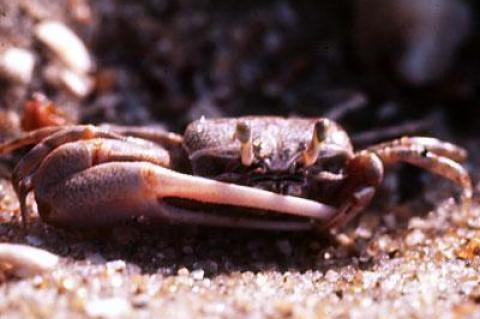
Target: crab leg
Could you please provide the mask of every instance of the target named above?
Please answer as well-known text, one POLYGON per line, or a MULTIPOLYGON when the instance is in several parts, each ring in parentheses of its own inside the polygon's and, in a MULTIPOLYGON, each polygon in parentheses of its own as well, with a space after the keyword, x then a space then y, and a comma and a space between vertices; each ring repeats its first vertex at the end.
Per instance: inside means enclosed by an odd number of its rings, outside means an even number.
POLYGON ((52 150, 61 145, 70 141, 81 139, 87 139, 97 137, 104 137, 124 139, 122 136, 100 130, 94 126, 89 125, 85 126, 72 126, 67 128, 53 127, 49 127, 37 130, 30 133, 23 137, 4 144, 0 146, 0 152, 8 152, 25 145, 35 143, 39 140, 42 141, 38 144, 23 157, 15 167, 12 176, 12 183, 19 199, 22 218, 25 227, 27 209, 26 204, 26 197, 28 193, 32 188, 31 182, 32 174, 38 167, 42 161, 52 150))
POLYGON ((368 148, 368 150, 374 151, 378 151, 399 146, 412 147, 422 147, 431 152, 436 154, 436 155, 449 158, 455 161, 464 161, 467 156, 466 150, 454 144, 442 141, 435 138, 425 137, 403 137, 388 142, 375 145, 368 148))
POLYGON ((326 229, 331 226, 339 227, 345 224, 356 216, 360 212, 366 208, 373 198, 376 188, 382 182, 384 170, 382 160, 374 153, 367 151, 362 151, 355 154, 348 164, 347 169, 347 178, 341 192, 338 196, 339 201, 337 214, 325 224, 320 224, 319 228, 326 229))
POLYGON ((104 131, 102 131, 95 127, 90 125, 85 126, 74 126, 60 130, 58 127, 50 127, 35 131, 22 138, 0 146, 0 152, 8 152, 15 148, 37 142, 38 139, 42 140, 30 150, 19 162, 14 169, 13 176, 14 183, 20 179, 29 175, 34 171, 45 157, 54 149, 62 144, 81 139, 89 139, 99 137, 115 138, 120 139, 126 139, 119 135, 104 131), (47 134, 53 132, 53 134, 47 134))
POLYGON ((0 154, 2 151, 6 152, 23 145, 30 144, 34 142, 39 143, 23 157, 16 166, 12 175, 13 185, 18 185, 23 183, 23 179, 27 179, 24 186, 19 187, 24 188, 27 192, 30 187, 28 185, 28 179, 37 168, 46 156, 54 149, 63 144, 79 140, 85 140, 97 138, 101 138, 121 140, 127 140, 148 146, 151 148, 158 148, 149 141, 126 138, 116 133, 90 125, 79 125, 65 128, 61 130, 57 127, 51 127, 35 131, 21 139, 0 146, 0 154), (49 136, 49 132, 55 132, 49 136), (37 141, 39 138, 42 141, 37 141))
POLYGON ((123 126, 111 124, 103 124, 98 127, 106 131, 111 131, 124 136, 132 136, 154 142, 168 149, 170 145, 171 146, 181 147, 183 140, 183 136, 170 132, 164 131, 158 127, 130 126, 123 126))
POLYGON ((25 135, 2 144, 0 144, 0 154, 6 154, 11 152, 19 148, 27 145, 36 144, 48 136, 49 136, 65 128, 64 127, 56 126, 51 127, 47 127, 36 130, 30 132, 25 135))
POLYGON ((331 227, 340 227, 346 224, 356 216, 368 206, 372 200, 375 193, 375 187, 358 187, 354 192, 350 194, 346 202, 339 207, 338 212, 328 223, 318 225, 317 230, 327 230, 331 227))
MULTIPOLYGON (((470 204, 472 196, 472 186, 470 178, 467 171, 459 164, 453 160, 445 156, 439 155, 440 154, 460 155, 455 152, 456 146, 453 145, 452 152, 450 152, 450 148, 440 148, 441 152, 434 152, 424 145, 395 145, 394 146, 376 149, 375 152, 382 160, 386 165, 398 162, 406 162, 425 169, 433 173, 444 177, 450 180, 462 188, 462 196, 466 209, 470 204)), ((426 142, 430 142, 428 139, 426 142)), ((437 146, 440 144, 434 144, 437 146)))

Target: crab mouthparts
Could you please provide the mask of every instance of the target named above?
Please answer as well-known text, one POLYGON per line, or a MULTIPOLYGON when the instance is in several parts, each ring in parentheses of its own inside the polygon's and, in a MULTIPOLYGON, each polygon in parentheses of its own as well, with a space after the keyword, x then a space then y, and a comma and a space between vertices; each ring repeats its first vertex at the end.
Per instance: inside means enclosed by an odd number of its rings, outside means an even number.
POLYGON ((308 197, 306 186, 306 181, 304 176, 276 176, 265 175, 261 176, 256 176, 251 178, 246 184, 241 184, 251 187, 283 195, 288 195, 305 198, 308 197))

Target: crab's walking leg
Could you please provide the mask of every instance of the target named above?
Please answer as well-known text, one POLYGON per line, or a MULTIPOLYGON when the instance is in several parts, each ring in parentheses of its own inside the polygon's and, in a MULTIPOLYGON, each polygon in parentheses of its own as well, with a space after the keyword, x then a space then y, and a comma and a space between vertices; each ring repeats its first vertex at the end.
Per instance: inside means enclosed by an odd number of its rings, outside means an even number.
MULTIPOLYGON (((4 144, 0 145, 0 153, 10 152, 20 147, 31 144, 36 144, 17 164, 14 169, 12 176, 12 182, 20 203, 20 209, 24 228, 26 228, 27 215, 26 196, 32 189, 32 179, 35 172, 44 159, 55 149, 63 144, 80 140, 85 140, 99 138, 128 141, 125 145, 130 144, 140 144, 152 150, 158 149, 158 146, 150 141, 122 136, 119 132, 112 131, 106 128, 100 128, 90 125, 75 125, 64 127, 49 127, 30 132, 21 138, 10 141, 4 144)), ((145 130, 138 128, 131 128, 131 131, 139 135, 150 137, 153 140, 160 140, 173 148, 179 148, 177 144, 181 142, 181 137, 170 133, 156 133, 152 130, 145 130)), ((165 164, 170 166, 170 162, 165 164)), ((148 150, 146 153, 151 154, 148 150)))
POLYGON ((26 227, 26 218, 27 214, 26 197, 32 187, 31 183, 32 175, 46 156, 54 149, 60 145, 80 139, 89 139, 97 137, 106 137, 111 138, 124 139, 122 136, 98 129, 90 125, 84 126, 71 126, 66 128, 50 127, 34 131, 28 134, 24 137, 2 145, 0 151, 9 151, 22 146, 37 142, 38 144, 33 147, 17 164, 14 169, 12 176, 12 182, 20 203, 20 207, 23 226, 26 227))
POLYGON ((65 127, 56 126, 54 127, 47 127, 43 128, 33 131, 29 132, 25 135, 6 142, 0 145, 0 154, 6 154, 27 145, 36 144, 48 136, 54 133, 58 132, 65 127))
POLYGON ((53 150, 59 146, 67 143, 79 140, 86 140, 96 138, 125 139, 123 136, 99 129, 94 126, 88 125, 84 126, 72 126, 59 131, 46 137, 39 142, 21 159, 14 169, 13 176, 14 183, 21 178, 31 175, 46 156, 53 150))
POLYGON ((345 224, 368 206, 374 195, 376 187, 380 184, 383 178, 383 163, 377 155, 371 152, 365 151, 361 151, 354 156, 350 161, 347 167, 347 178, 339 196, 338 211, 334 218, 327 223, 320 225, 321 229, 326 229, 330 227, 336 227, 345 224))
POLYGON ((103 124, 99 127, 105 130, 110 131, 126 136, 132 136, 154 142, 168 149, 171 147, 180 147, 183 141, 183 137, 175 133, 165 131, 158 127, 132 126, 124 126, 109 124, 103 124))
MULTIPOLYGON (((0 145, 0 154, 4 154, 9 153, 17 149, 27 145, 35 144, 54 133, 58 132, 65 128, 56 126, 58 127, 48 127, 40 129, 30 132, 23 136, 4 143, 0 145)), ((28 182, 20 181, 18 182, 13 182, 15 191, 16 191, 20 204, 20 208, 22 217, 22 222, 25 229, 26 226, 26 194, 28 193, 27 189, 29 188, 28 182)), ((12 177, 16 176, 14 173, 12 177)))
POLYGON ((452 155, 457 152, 451 152, 445 148, 441 148, 442 152, 440 152, 434 147, 432 152, 426 142, 421 145, 417 144, 407 145, 395 145, 377 149, 374 152, 381 158, 385 165, 393 164, 399 162, 405 162, 425 169, 431 172, 449 179, 462 188, 462 197, 465 209, 468 210, 470 206, 472 195, 472 187, 471 180, 467 171, 459 164, 450 158, 438 154, 452 155))
POLYGON ((455 161, 464 161, 467 156, 466 150, 454 144, 442 141, 435 138, 427 137, 408 137, 407 136, 387 142, 371 146, 367 150, 376 151, 380 151, 391 148, 400 147, 422 147, 430 152, 435 154, 439 156, 446 157, 455 161))

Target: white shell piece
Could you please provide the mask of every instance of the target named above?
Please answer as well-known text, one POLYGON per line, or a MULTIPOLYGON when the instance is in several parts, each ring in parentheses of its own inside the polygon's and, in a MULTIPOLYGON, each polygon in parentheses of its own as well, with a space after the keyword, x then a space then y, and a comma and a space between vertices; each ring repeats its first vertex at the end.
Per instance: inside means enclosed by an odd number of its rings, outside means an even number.
POLYGON ((94 85, 92 79, 86 75, 80 75, 68 69, 63 69, 60 74, 60 79, 63 85, 73 94, 78 97, 82 98, 87 96, 92 90, 94 85))
POLYGON ((34 68, 35 64, 35 60, 34 56, 30 51, 23 49, 19 48, 11 47, 2 52, 0 56, 0 72, 2 76, 8 79, 21 84, 26 84, 31 81, 34 68))
POLYGON ((93 70, 94 65, 91 57, 84 43, 71 29, 61 22, 55 21, 46 21, 37 24, 34 31, 37 38, 57 55, 60 60, 67 66, 78 73, 85 74, 93 70))
POLYGON ((51 271, 56 267, 59 261, 59 257, 58 256, 44 250, 25 245, 8 243, 0 243, 0 268, 7 269, 17 276, 20 277, 27 277, 46 272, 51 271))

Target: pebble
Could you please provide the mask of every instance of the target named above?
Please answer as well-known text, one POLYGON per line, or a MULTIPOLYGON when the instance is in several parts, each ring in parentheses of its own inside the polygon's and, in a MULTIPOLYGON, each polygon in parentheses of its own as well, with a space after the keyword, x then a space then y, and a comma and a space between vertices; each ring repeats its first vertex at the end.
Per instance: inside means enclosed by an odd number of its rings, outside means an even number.
POLYGON ((353 239, 346 234, 344 233, 340 233, 335 236, 336 241, 342 246, 345 247, 349 247, 353 245, 353 239))
POLYGON ((58 58, 70 69, 80 74, 86 74, 92 71, 94 66, 88 50, 83 42, 69 27, 62 23, 57 21, 45 21, 36 25, 34 31, 36 38, 57 55, 58 58))
POLYGON ((325 278, 328 282, 333 283, 339 280, 340 276, 339 273, 331 269, 325 273, 325 278))
POLYGON ((66 278, 62 281, 61 285, 62 289, 66 291, 71 291, 76 288, 76 286, 79 284, 72 278, 66 278))
POLYGON ((193 279, 198 280, 203 280, 204 276, 204 272, 205 273, 203 269, 200 269, 192 271, 191 276, 192 274, 193 279))
POLYGON ((113 297, 115 298, 99 299, 88 302, 85 306, 85 311, 88 316, 95 318, 116 318, 127 315, 131 311, 131 307, 127 300, 123 298, 117 297, 113 297))
POLYGON ((91 253, 86 256, 86 261, 87 259, 90 263, 95 265, 104 264, 106 263, 106 259, 99 253, 91 253))
POLYGON ((89 95, 92 91, 94 86, 94 82, 89 76, 81 75, 68 69, 63 69, 59 74, 59 78, 61 82, 70 93, 80 98, 83 98, 89 95))
POLYGON ((27 235, 26 238, 27 243, 33 246, 39 246, 43 244, 43 240, 40 238, 36 236, 32 235, 27 235))
POLYGON ((34 275, 52 271, 57 265, 59 261, 59 257, 51 253, 44 250, 25 245, 6 243, 0 243, 0 269, 4 268, 13 274, 18 277, 29 277, 34 275))
POLYGON ((121 260, 115 260, 107 263, 106 266, 109 272, 113 273, 114 272, 122 272, 126 270, 126 265, 125 261, 121 260))
POLYGON ((476 229, 480 229, 480 215, 477 215, 470 217, 467 222, 468 226, 471 228, 476 229))
POLYGON ((178 268, 177 275, 182 276, 188 276, 190 273, 188 269, 184 267, 183 267, 179 269, 178 268))
POLYGON ((149 304, 150 300, 149 296, 148 296, 144 294, 140 294, 132 298, 131 303, 133 307, 138 308, 143 308, 147 306, 149 304))
POLYGON ((30 51, 20 48, 12 47, 7 49, 0 54, 0 74, 5 78, 14 82, 21 84, 27 84, 31 81, 35 64, 35 59, 34 55, 30 51))
POLYGON ((416 229, 427 230, 431 228, 432 226, 428 221, 422 218, 417 217, 413 217, 409 220, 408 225, 408 229, 416 229))
POLYGON ((93 81, 88 75, 79 73, 67 68, 60 64, 56 63, 52 63, 43 68, 43 76, 46 82, 47 82, 51 85, 60 89, 65 89, 71 94, 79 98, 83 98, 89 95, 92 91, 94 87, 93 81))
POLYGON ((219 266, 217 262, 210 260, 205 263, 205 271, 211 274, 216 274, 218 272, 219 266))
POLYGON ((355 235, 359 238, 366 239, 370 239, 372 236, 372 230, 368 228, 364 227, 358 227, 355 231, 355 235))
POLYGON ((480 238, 476 237, 471 239, 466 243, 457 249, 456 249, 455 253, 458 258, 466 260, 470 260, 478 256, 480 256, 480 238))
POLYGON ((406 245, 411 247, 414 246, 424 243, 425 239, 426 238, 424 232, 418 229, 415 229, 409 233, 406 238, 405 241, 406 245))

